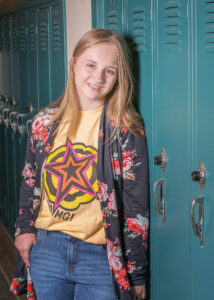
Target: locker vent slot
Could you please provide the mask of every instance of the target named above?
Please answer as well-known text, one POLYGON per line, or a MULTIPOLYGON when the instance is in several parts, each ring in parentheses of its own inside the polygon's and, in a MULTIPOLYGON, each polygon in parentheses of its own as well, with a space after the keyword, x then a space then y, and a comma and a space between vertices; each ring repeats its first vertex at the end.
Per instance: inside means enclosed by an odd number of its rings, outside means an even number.
POLYGON ((19 27, 19 42, 20 52, 25 52, 26 50, 26 33, 25 28, 23 25, 19 27))
POLYGON ((208 53, 214 53, 214 1, 206 1, 205 10, 205 52, 208 53))
POLYGON ((180 1, 167 1, 165 4, 165 44, 167 52, 178 53, 182 52, 181 51, 181 6, 180 1))
POLYGON ((60 32, 60 24, 59 20, 54 20, 53 23, 53 48, 55 52, 60 52, 61 43, 60 32))
POLYGON ((36 28, 34 24, 31 24, 29 27, 29 46, 30 52, 35 52, 36 50, 36 28))
POLYGON ((111 10, 113 11, 109 11, 108 13, 107 20, 107 29, 108 29, 117 33, 119 33, 118 19, 118 15, 117 11, 111 10))
POLYGON ((47 24, 44 22, 43 21, 40 25, 40 48, 41 52, 47 52, 48 48, 48 33, 47 24))
POLYGON ((132 12, 132 18, 133 34, 133 38, 134 50, 137 51, 146 52, 146 11, 144 7, 135 7, 132 12))
POLYGON ((17 36, 18 34, 17 29, 18 28, 14 27, 12 29, 12 50, 13 52, 17 52, 18 51, 17 36))
POLYGON ((4 49, 5 47, 5 52, 9 52, 10 50, 10 43, 9 28, 6 26, 5 25, 4 32, 4 47, 5 45, 4 49))

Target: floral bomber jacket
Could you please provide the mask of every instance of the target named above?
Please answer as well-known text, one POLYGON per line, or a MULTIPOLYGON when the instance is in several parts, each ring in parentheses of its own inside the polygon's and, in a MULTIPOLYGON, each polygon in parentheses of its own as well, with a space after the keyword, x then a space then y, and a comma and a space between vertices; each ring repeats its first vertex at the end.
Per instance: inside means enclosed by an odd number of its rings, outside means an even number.
MULTIPOLYGON (((98 196, 101 206, 106 237, 108 257, 117 299, 126 300, 132 300, 131 286, 144 284, 146 279, 148 262, 147 263, 148 211, 148 171, 147 150, 144 131, 140 131, 139 137, 136 137, 124 128, 119 128, 119 139, 116 134, 112 135, 114 128, 114 124, 108 122, 106 114, 107 105, 104 105, 99 128, 97 176, 98 184, 98 196)), ((28 137, 25 166, 22 174, 23 178, 20 193, 19 215, 16 224, 16 235, 27 233, 37 233, 34 224, 39 212, 40 204, 40 195, 42 167, 49 151, 57 124, 55 123, 51 126, 47 126, 50 121, 56 112, 56 108, 47 108, 38 113, 34 120, 28 137)))

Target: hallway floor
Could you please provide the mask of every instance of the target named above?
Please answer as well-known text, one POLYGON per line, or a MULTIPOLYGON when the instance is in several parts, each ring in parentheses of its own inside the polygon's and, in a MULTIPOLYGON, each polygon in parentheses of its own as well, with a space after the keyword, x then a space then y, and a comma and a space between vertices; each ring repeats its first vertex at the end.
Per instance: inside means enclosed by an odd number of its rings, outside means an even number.
POLYGON ((22 300, 26 299, 26 296, 22 295, 23 296, 16 296, 12 295, 9 291, 10 285, 11 280, 13 275, 17 252, 13 244, 13 242, 9 235, 6 231, 2 224, 0 222, 0 300, 22 300))

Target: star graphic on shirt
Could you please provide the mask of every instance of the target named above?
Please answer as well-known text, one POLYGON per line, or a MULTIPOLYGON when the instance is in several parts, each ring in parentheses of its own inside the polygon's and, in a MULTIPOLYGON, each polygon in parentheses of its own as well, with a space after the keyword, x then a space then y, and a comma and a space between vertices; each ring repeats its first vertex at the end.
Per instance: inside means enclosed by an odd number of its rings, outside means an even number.
POLYGON ((56 197, 54 207, 54 212, 60 204, 65 198, 66 196, 71 190, 73 188, 96 197, 96 194, 87 176, 86 172, 92 164, 96 158, 98 154, 90 154, 80 157, 79 158, 77 154, 70 141, 68 141, 64 156, 62 162, 54 162, 46 164, 44 168, 50 173, 54 176, 58 178, 56 197))

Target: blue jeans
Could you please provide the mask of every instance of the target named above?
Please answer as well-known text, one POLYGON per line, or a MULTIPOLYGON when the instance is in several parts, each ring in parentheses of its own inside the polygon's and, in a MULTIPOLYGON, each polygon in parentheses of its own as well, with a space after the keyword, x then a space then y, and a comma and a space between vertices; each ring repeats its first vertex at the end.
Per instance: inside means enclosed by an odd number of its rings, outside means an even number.
POLYGON ((32 247, 30 255, 31 269, 31 273, 38 300, 115 300, 116 298, 113 286, 109 263, 107 256, 107 250, 105 245, 96 245, 85 242, 63 233, 54 231, 53 232, 42 230, 38 230, 37 239, 37 243, 32 247))

